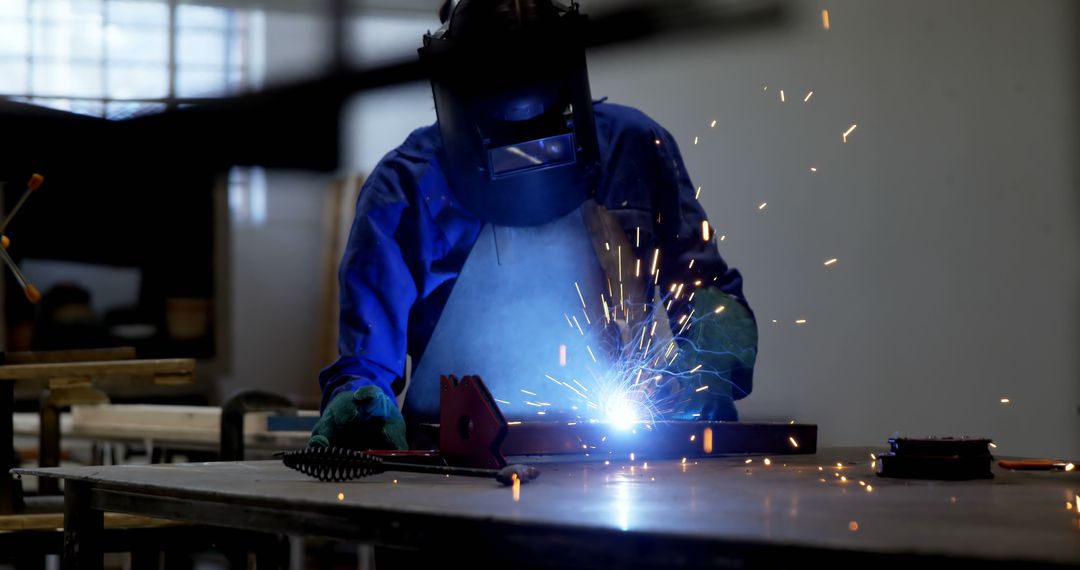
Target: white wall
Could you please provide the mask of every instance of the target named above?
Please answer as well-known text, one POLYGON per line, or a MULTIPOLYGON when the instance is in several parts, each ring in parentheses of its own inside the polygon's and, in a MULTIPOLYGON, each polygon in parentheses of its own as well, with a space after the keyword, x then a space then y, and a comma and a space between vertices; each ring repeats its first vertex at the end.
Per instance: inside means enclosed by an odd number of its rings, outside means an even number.
MULTIPOLYGON (((319 364, 316 360, 317 319, 323 275, 322 259, 324 244, 324 198, 334 176, 318 173, 273 170, 253 179, 251 191, 265 200, 264 215, 234 216, 229 225, 228 281, 229 285, 228 317, 230 362, 227 370, 218 381, 218 394, 222 400, 244 390, 260 389, 285 395, 297 402, 311 404, 319 364)), ((326 25, 317 14, 268 12, 265 16, 265 80, 268 85, 297 80, 321 73, 328 60, 326 25)))
POLYGON ((791 30, 720 41, 671 42, 592 57, 593 91, 642 108, 674 132, 717 231, 728 236, 721 249, 729 261, 744 271, 748 296, 761 321, 760 357, 754 394, 741 406, 745 419, 790 418, 819 423, 822 444, 877 444, 892 434, 987 435, 999 442, 998 452, 1066 455, 1080 453, 1080 368, 1075 353, 1080 344, 1080 212, 1078 174, 1077 5, 1066 1, 832 1, 792 3, 801 19, 791 30), (820 8, 830 8, 831 30, 821 29, 820 8), (859 126, 844 145, 840 134, 855 122, 859 126), (840 262, 827 268, 822 261, 835 257, 840 262))
MULTIPOLYGON (((218 394, 222 400, 244 390, 259 389, 283 394, 304 405, 317 405, 317 371, 330 363, 317 361, 317 349, 326 235, 325 199, 334 175, 276 170, 265 172, 265 183, 255 182, 255 192, 265 196, 265 217, 249 216, 231 220, 229 235, 229 277, 230 294, 228 322, 231 363, 218 382, 218 394)), ((435 122, 429 87, 415 85, 377 91, 356 98, 343 113, 343 163, 340 176, 369 172, 385 152, 400 143, 414 127, 435 122)), ((263 39, 265 44, 264 79, 270 85, 299 80, 322 73, 329 60, 329 31, 321 15, 296 12, 266 12, 263 39)), ((430 20, 394 16, 368 15, 351 25, 350 44, 357 64, 372 65, 415 52, 423 32, 438 23, 433 10, 430 20)))
MULTIPOLYGON (((952 2, 861 0, 794 3, 799 20, 789 29, 735 37, 656 43, 590 56, 594 94, 644 109, 675 133, 713 223, 728 238, 720 245, 724 256, 745 273, 748 295, 761 320, 761 349, 755 393, 741 404, 744 419, 796 419, 819 424, 821 445, 880 444, 891 434, 987 435, 999 442, 999 454, 1080 454, 1080 362, 1073 353, 1080 344, 1080 206, 1078 152, 1076 7, 1068 1, 957 0, 952 2), (830 8, 831 30, 821 30, 820 8, 830 8), (854 122, 860 126, 842 145, 841 133, 854 122), (835 256, 840 262, 826 269, 821 263, 835 256), (788 103, 777 100, 783 87, 788 103)), ((250 357, 236 372, 246 378, 277 374, 286 392, 306 367, 301 349, 277 338, 244 337, 253 327, 268 335, 265 321, 242 321, 241 316, 284 310, 273 334, 301 340, 315 325, 305 318, 308 288, 293 268, 282 270, 270 303, 252 299, 234 316, 250 357)), ((351 131, 346 170, 366 170, 417 126, 434 121, 428 87, 419 85, 372 92, 355 102, 347 117, 351 131)), ((388 53, 411 53, 433 20, 389 18, 369 21, 368 40, 388 53)), ((316 234, 311 217, 295 221, 297 230, 316 234)), ((267 279, 250 279, 261 288, 267 279)))

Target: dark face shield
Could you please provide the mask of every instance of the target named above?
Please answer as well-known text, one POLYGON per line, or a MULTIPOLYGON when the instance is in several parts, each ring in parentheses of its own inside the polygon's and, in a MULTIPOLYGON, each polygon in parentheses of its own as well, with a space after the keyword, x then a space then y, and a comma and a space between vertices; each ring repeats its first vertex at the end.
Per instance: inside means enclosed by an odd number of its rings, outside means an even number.
POLYGON ((428 35, 420 52, 431 73, 433 93, 444 147, 443 160, 452 190, 465 207, 485 221, 506 226, 526 226, 544 224, 569 213, 594 193, 599 160, 584 52, 579 36, 583 18, 572 10, 555 21, 533 29, 467 39, 449 39, 428 35))

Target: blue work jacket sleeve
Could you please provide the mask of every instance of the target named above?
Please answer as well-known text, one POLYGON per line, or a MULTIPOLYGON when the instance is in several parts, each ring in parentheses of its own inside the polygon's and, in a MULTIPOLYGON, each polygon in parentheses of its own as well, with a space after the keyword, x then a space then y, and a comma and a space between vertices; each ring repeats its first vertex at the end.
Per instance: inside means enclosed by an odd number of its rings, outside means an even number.
POLYGON ((336 394, 368 385, 376 385, 391 398, 395 397, 393 382, 404 374, 407 348, 407 328, 410 311, 417 298, 417 282, 410 269, 409 259, 415 257, 417 234, 414 220, 415 210, 407 196, 415 196, 419 169, 425 165, 412 162, 395 151, 382 160, 362 187, 358 198, 355 217, 339 269, 340 296, 339 359, 320 373, 319 381, 322 392, 322 409, 336 394))

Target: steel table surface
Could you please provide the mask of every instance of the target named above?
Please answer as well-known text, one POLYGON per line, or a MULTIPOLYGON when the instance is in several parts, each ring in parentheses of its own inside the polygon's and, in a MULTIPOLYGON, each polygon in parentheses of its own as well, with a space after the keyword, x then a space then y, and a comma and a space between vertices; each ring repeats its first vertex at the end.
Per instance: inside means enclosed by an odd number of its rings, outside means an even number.
POLYGON ((896 566, 927 562, 966 566, 1080 565, 1080 519, 1074 506, 1080 482, 1076 473, 1010 472, 996 468, 994 480, 955 482, 882 479, 871 473, 869 449, 821 449, 817 455, 773 456, 768 466, 760 456, 699 459, 544 464, 539 480, 522 486, 516 502, 511 489, 485 479, 404 473, 387 473, 345 483, 322 483, 288 469, 276 461, 19 469, 16 473, 66 479, 66 567, 100 568, 101 556, 93 547, 103 511, 115 511, 227 527, 333 537, 390 546, 421 548, 477 563, 512 563, 512 567, 706 567, 817 566, 816 562, 896 566))

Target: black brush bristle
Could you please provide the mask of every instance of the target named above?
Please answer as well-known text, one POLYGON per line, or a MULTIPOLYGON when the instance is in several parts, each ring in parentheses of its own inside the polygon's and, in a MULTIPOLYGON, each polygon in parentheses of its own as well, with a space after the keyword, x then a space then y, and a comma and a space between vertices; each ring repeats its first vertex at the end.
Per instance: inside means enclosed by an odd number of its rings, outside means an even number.
POLYGON ((323 481, 331 481, 335 482, 352 480, 384 472, 381 459, 362 452, 341 448, 334 448, 310 447, 302 450, 284 452, 280 455, 285 466, 323 481))

